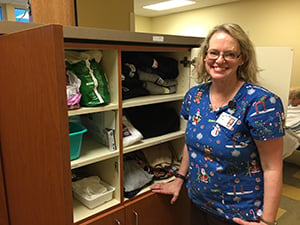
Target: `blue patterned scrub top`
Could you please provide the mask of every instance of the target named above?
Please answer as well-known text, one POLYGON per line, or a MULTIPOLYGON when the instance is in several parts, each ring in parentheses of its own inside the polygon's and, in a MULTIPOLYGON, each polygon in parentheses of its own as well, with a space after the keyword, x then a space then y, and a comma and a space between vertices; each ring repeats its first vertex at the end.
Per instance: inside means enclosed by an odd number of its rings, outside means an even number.
POLYGON ((235 103, 231 107, 227 106, 222 107, 216 110, 212 109, 209 97, 209 88, 211 83, 199 85, 191 88, 186 94, 184 98, 181 110, 181 116, 187 120, 187 125, 185 138, 189 157, 189 170, 188 174, 189 178, 186 183, 189 195, 192 201, 197 205, 206 211, 227 219, 238 217, 248 221, 256 221, 262 213, 264 184, 263 179, 263 173, 260 162, 258 150, 255 144, 254 140, 270 140, 284 135, 284 112, 282 103, 279 97, 267 90, 259 86, 244 81, 244 83, 232 101, 235 103))

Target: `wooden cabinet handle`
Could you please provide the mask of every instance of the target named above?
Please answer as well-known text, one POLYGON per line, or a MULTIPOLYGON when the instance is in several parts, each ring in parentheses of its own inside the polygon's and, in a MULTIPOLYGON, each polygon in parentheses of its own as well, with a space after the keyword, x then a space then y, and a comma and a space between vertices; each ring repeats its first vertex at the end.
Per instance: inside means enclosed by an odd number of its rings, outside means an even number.
POLYGON ((138 219, 138 213, 137 212, 133 210, 133 212, 136 218, 136 225, 138 225, 139 224, 138 219))
POLYGON ((117 219, 115 219, 115 222, 119 225, 121 225, 120 221, 117 219))

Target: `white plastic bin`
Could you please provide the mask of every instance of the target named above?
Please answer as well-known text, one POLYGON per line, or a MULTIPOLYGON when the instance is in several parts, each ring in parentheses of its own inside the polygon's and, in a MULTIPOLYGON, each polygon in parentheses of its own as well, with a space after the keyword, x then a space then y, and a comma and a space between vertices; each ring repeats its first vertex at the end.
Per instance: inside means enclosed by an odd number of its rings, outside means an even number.
POLYGON ((103 193, 93 195, 92 198, 90 198, 88 199, 76 192, 76 190, 73 190, 73 193, 74 197, 87 207, 90 209, 92 209, 112 199, 113 193, 115 190, 115 188, 107 184, 102 181, 99 182, 107 188, 107 191, 103 193))

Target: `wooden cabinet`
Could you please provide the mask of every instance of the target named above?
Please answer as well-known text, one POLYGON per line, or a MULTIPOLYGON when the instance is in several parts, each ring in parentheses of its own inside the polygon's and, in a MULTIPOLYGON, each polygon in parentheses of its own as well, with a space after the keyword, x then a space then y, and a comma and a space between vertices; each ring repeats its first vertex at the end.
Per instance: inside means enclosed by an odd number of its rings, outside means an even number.
POLYGON ((115 209, 109 210, 109 212, 105 213, 102 215, 98 217, 94 218, 90 220, 86 223, 82 223, 82 224, 95 225, 125 225, 125 213, 124 208, 123 206, 115 209))
POLYGON ((10 225, 25 224, 50 224, 72 224, 72 203, 70 157, 68 135, 68 122, 67 115, 63 51, 64 45, 62 28, 58 26, 46 26, 38 29, 34 29, 1 36, 0 47, 2 56, 0 82, 1 90, 0 101, 1 105, 0 122, 2 164, 8 211, 10 225))
POLYGON ((32 13, 32 17, 34 22, 37 23, 42 23, 47 24, 54 23, 64 25, 75 25, 74 10, 74 1, 70 0, 65 0, 64 2, 56 1, 56 0, 49 2, 50 1, 45 1, 41 0, 43 1, 31 1, 32 13), (59 5, 62 7, 57 7, 59 5))
MULTIPOLYGON (((6 202, 6 198, 4 186, 4 181, 2 167, 1 163, 2 165, 1 154, 0 157, 0 190, 0 225, 7 225, 9 224, 8 221, 7 207, 6 202)), ((0 149, 1 151, 1 147, 0 149)))
POLYGON ((189 207, 190 207, 188 199, 186 195, 185 190, 183 190, 178 200, 172 205, 170 205, 171 196, 170 196, 154 194, 155 193, 148 193, 143 196, 125 204, 126 225, 149 225, 156 224, 160 225, 189 224, 189 207), (184 206, 185 208, 181 207, 184 206))
POLYGON ((114 209, 109 210, 99 216, 82 223, 80 224, 85 225, 150 225, 154 224, 158 225, 160 224, 162 225, 189 224, 190 215, 186 212, 189 212, 190 204, 187 195, 185 187, 175 204, 170 205, 170 201, 171 197, 164 195, 160 195, 149 192, 133 199, 132 201, 127 201, 124 206, 118 207, 114 209), (182 206, 185 206, 184 211, 182 206))
POLYGON ((184 143, 184 122, 181 121, 180 131, 168 133, 158 137, 148 138, 127 147, 122 147, 122 111, 127 108, 151 104, 167 104, 179 112, 182 99, 190 84, 191 68, 181 63, 179 65, 178 88, 176 93, 167 95, 137 97, 132 99, 122 100, 121 84, 121 74, 122 52, 131 51, 154 52, 174 57, 179 62, 190 58, 192 48, 200 45, 201 38, 153 35, 148 34, 52 25, 41 26, 34 24, 25 26, 27 30, 22 30, 19 23, 5 22, 0 22, 0 29, 2 33, 14 32, 0 37, 0 44, 1 54, 5 56, 0 62, 1 69, 0 82, 1 91, 0 100, 1 105, 5 110, 0 111, 0 121, 2 168, 4 189, 0 192, 1 203, 1 214, 7 206, 9 225, 29 224, 33 225, 106 224, 138 224, 142 225, 153 224, 184 224, 180 218, 188 219, 189 211, 187 196, 183 194, 177 204, 169 205, 170 196, 154 194, 147 187, 132 199, 124 199, 123 188, 123 160, 125 155, 152 146, 158 146, 164 143, 172 143, 179 155, 184 143), (77 110, 68 111, 66 103, 66 82, 65 78, 64 51, 69 50, 79 51, 94 49, 102 51, 103 56, 100 64, 107 75, 111 96, 111 100, 109 104, 92 107, 82 107, 77 110), (92 113, 109 114, 114 126, 117 149, 113 151, 100 144, 87 134, 83 136, 80 158, 70 161, 70 150, 68 120, 73 117, 94 114, 92 113), (112 199, 93 209, 89 209, 72 197, 71 173, 76 170, 83 170, 85 174, 97 175, 107 183, 115 188, 112 199))

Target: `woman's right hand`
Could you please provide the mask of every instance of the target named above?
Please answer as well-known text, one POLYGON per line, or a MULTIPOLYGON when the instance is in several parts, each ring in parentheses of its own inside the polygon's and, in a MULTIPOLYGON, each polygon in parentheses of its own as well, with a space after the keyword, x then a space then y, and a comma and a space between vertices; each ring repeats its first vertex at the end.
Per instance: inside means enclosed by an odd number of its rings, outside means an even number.
POLYGON ((157 183, 151 186, 150 188, 153 192, 158 193, 171 195, 173 196, 170 203, 172 204, 177 200, 180 193, 181 188, 183 183, 183 180, 179 178, 176 178, 176 179, 172 181, 167 183, 162 183, 164 182, 157 183))

